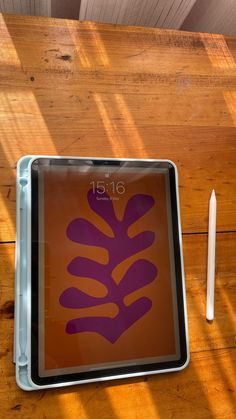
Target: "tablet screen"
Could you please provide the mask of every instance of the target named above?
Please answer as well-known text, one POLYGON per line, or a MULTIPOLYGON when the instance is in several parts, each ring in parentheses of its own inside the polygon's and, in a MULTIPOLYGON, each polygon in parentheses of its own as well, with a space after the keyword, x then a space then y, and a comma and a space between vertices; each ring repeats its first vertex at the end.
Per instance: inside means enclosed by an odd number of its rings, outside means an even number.
POLYGON ((31 168, 37 172, 37 207, 38 215, 37 232, 38 236, 37 293, 37 334, 33 339, 37 346, 37 373, 39 377, 65 376, 69 374, 105 371, 117 368, 163 363, 180 360, 180 338, 176 283, 176 272, 174 250, 169 168, 159 164, 149 164, 139 167, 129 161, 123 163, 75 160, 57 160, 37 159, 31 168))

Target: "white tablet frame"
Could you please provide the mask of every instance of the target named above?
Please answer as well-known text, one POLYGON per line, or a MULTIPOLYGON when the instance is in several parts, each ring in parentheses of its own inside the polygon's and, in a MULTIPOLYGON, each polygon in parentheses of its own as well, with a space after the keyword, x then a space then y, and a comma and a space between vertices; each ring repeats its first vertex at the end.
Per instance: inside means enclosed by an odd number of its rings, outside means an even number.
POLYGON ((15 291, 15 311, 14 334, 14 360, 16 368, 16 381, 20 388, 27 391, 66 386, 94 382, 141 376, 182 370, 188 365, 190 356, 189 351, 188 329, 184 270, 181 229, 179 196, 178 191, 178 174, 176 166, 171 160, 161 159, 139 159, 96 157, 53 156, 47 156, 41 155, 33 156, 23 156, 18 162, 17 167, 16 192, 17 199, 16 224, 15 291), (187 357, 185 364, 179 367, 144 372, 128 373, 118 375, 95 378, 85 380, 65 382, 47 385, 36 385, 31 378, 31 282, 31 165, 37 158, 55 159, 101 160, 118 161, 168 163, 172 165, 175 171, 175 179, 177 206, 179 239, 180 251, 180 260, 182 276, 183 301, 187 357))

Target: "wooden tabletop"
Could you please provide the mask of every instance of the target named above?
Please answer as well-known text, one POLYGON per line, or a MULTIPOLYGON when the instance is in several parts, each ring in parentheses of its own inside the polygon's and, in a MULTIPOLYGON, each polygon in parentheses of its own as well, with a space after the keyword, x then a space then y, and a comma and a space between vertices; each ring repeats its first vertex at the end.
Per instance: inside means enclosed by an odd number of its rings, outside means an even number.
POLYGON ((225 36, 110 25, 32 17, 0 15, 0 268, 1 272, 0 307, 0 393, 1 415, 5 418, 134 419, 171 418, 235 418, 236 412, 235 382, 236 348, 236 166, 236 38, 225 36), (16 387, 12 357, 13 335, 13 311, 15 228, 15 177, 17 160, 25 154, 34 154, 152 158, 168 158, 176 163, 179 175, 191 358, 189 367, 181 372, 119 381, 27 393, 16 387), (218 203, 217 224, 217 261, 215 319, 211 325, 205 321, 205 307, 208 201, 212 188, 215 188, 218 203))

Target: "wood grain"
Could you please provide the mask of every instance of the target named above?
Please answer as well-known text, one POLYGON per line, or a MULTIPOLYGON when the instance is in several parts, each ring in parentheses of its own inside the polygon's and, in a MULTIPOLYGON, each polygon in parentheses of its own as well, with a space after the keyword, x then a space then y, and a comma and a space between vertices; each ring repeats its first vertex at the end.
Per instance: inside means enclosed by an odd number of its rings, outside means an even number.
POLYGON ((14 240, 15 222, 15 169, 17 160, 24 154, 81 155, 171 159, 177 164, 179 174, 183 232, 203 232, 207 230, 208 200, 212 187, 216 189, 218 208, 217 231, 236 231, 236 98, 235 94, 236 84, 236 38, 181 32, 97 24, 18 16, 0 16, 0 44, 2 55, 0 66, 0 118, 1 128, 0 161, 0 228, 2 241, 14 240))
POLYGON ((236 413, 235 384, 234 378, 236 371, 235 308, 236 304, 236 265, 234 251, 236 244, 236 233, 228 234, 217 234, 216 318, 212 324, 208 324, 205 319, 205 273, 206 235, 190 235, 184 237, 184 247, 187 293, 191 358, 189 367, 182 372, 139 379, 125 380, 116 382, 73 387, 69 389, 52 390, 33 393, 25 393, 16 387, 14 375, 14 366, 12 362, 13 316, 13 292, 14 244, 0 244, 0 251, 1 264, 0 271, 1 278, 7 278, 3 283, 0 299, 0 317, 1 321, 0 336, 1 347, 0 356, 0 386, 1 412, 4 418, 20 417, 28 418, 55 417, 55 408, 59 418, 94 418, 94 410, 97 418, 165 418, 208 418, 212 417, 223 418, 233 418, 236 413))
POLYGON ((236 243, 236 95, 236 38, 158 30, 65 21, 53 19, 0 16, 0 46, 1 50, 0 71, 0 241, 5 242, 15 239, 15 172, 17 159, 24 154, 92 155, 97 156, 170 158, 178 164, 184 249, 191 358, 190 366, 182 372, 120 382, 89 385, 57 390, 27 393, 17 389, 12 360, 14 299, 13 292, 14 244, 0 244, 0 277, 3 278, 0 296, 0 389, 1 413, 4 418, 59 418, 129 418, 234 418, 236 414, 235 381, 236 341, 235 337, 236 267, 235 251, 236 243), (208 199, 213 186, 216 190, 218 203, 217 234, 216 317, 212 325, 205 321, 205 299, 207 234, 185 234, 207 232, 208 199))
POLYGON ((235 394, 236 390, 232 364, 236 362, 236 349, 225 349, 225 350, 201 352, 193 355, 190 366, 184 372, 149 377, 145 379, 128 379, 122 381, 84 385, 55 390, 48 390, 26 393, 16 387, 13 376, 13 365, 11 365, 9 355, 6 355, 4 368, 8 375, 1 382, 1 412, 5 419, 19 418, 52 419, 56 417, 62 419, 94 419, 142 419, 147 417, 151 419, 164 418, 198 419, 221 418, 234 419, 236 414, 235 403, 235 394))
POLYGON ((235 315, 236 301, 236 260, 235 256, 236 240, 236 233, 226 233, 222 234, 218 233, 216 244, 216 268, 215 309, 216 316, 212 324, 205 320, 206 308, 207 246, 207 234, 188 235, 183 237, 183 247, 185 263, 186 287, 187 299, 190 345, 191 352, 195 352, 230 347, 236 347, 236 319, 235 315))

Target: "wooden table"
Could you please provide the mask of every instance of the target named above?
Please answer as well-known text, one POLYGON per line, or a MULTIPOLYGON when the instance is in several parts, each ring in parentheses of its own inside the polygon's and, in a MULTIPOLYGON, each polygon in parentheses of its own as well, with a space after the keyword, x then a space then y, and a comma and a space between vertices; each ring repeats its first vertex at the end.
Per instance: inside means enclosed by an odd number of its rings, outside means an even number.
POLYGON ((0 310, 1 317, 0 338, 0 416, 4 418, 86 418, 90 419, 113 418, 136 419, 147 418, 236 418, 235 384, 236 340, 235 336, 236 280, 236 38, 214 35, 109 25, 31 17, 0 15, 0 235, 1 271, 0 310), (62 389, 26 393, 16 387, 12 358, 13 330, 13 296, 15 232, 15 172, 17 159, 24 154, 36 154, 154 158, 168 158, 176 162, 179 174, 191 357, 190 366, 182 372, 99 384, 85 385, 62 389), (212 188, 215 188, 218 202, 217 235, 216 317, 212 325, 205 321, 205 311, 208 201, 212 188))

